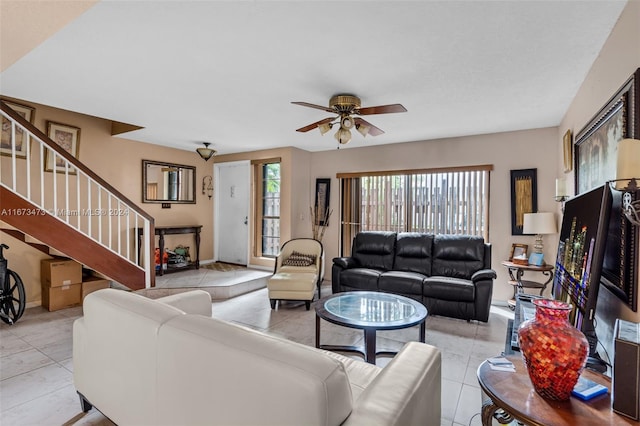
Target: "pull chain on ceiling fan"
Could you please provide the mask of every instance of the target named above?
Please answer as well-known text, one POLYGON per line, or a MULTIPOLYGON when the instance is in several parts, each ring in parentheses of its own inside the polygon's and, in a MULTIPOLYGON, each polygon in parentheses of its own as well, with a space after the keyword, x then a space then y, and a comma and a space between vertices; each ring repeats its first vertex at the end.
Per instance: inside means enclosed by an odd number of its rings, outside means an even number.
POLYGON ((361 99, 354 95, 348 94, 339 94, 331 97, 328 107, 318 105, 305 102, 291 102, 294 104, 321 110, 339 115, 336 117, 329 117, 318 121, 298 129, 295 131, 302 132, 306 132, 318 128, 323 135, 333 128, 334 125, 339 125, 339 129, 334 136, 340 144, 347 144, 351 139, 351 129, 355 127, 357 131, 365 137, 367 135, 376 136, 384 133, 384 131, 363 119, 353 115, 368 115, 407 112, 406 108, 400 104, 393 104, 361 108, 361 99))

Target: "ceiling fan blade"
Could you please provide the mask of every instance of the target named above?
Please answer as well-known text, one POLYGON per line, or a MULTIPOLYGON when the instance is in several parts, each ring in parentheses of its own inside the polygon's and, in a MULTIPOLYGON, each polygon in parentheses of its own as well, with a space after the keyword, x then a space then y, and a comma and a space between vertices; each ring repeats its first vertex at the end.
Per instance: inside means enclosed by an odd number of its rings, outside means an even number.
POLYGON ((299 102, 290 102, 293 104, 322 110, 328 112, 333 113, 337 112, 332 108, 318 105, 305 102, 301 102, 297 101, 299 102))
POLYGON ((377 136, 385 133, 383 130, 377 127, 363 119, 355 116, 354 120, 356 128, 363 136, 369 135, 373 136, 377 136))
POLYGON ((295 131, 302 132, 307 132, 314 129, 323 124, 326 124, 331 122, 336 119, 334 118, 336 117, 329 117, 322 120, 313 123, 298 129, 295 131))
POLYGON ((388 113, 398 113, 407 111, 403 105, 399 104, 391 104, 389 105, 385 105, 369 107, 361 108, 353 112, 356 114, 363 115, 383 114, 388 113))

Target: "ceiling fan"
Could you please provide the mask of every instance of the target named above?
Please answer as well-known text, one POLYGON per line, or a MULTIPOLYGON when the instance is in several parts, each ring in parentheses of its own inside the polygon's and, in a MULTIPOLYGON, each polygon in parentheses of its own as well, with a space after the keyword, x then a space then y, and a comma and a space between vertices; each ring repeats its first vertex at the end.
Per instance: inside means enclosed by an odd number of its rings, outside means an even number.
POLYGON ((294 104, 322 110, 331 113, 337 114, 337 117, 329 117, 318 121, 298 129, 295 131, 302 132, 306 132, 318 128, 323 135, 330 130, 335 125, 339 125, 339 129, 334 136, 340 144, 347 144, 351 139, 351 130, 353 127, 364 136, 368 134, 372 136, 376 136, 384 133, 384 131, 363 119, 353 115, 368 115, 407 112, 406 108, 400 104, 393 104, 361 108, 361 100, 357 96, 349 94, 337 94, 331 98, 328 107, 318 105, 305 102, 291 102, 294 104))

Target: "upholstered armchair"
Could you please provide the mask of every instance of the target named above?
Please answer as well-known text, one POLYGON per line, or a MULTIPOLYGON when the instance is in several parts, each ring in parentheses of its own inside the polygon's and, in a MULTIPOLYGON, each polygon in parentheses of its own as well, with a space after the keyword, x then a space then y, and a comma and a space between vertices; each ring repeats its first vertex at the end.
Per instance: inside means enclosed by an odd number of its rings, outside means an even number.
POLYGON ((320 298, 320 287, 323 279, 324 259, 323 246, 318 240, 307 238, 300 238, 287 241, 283 244, 276 260, 274 275, 267 281, 268 292, 271 306, 274 310, 278 300, 305 300, 306 309, 310 310, 310 304, 314 297, 316 287, 318 292, 318 298, 320 298))

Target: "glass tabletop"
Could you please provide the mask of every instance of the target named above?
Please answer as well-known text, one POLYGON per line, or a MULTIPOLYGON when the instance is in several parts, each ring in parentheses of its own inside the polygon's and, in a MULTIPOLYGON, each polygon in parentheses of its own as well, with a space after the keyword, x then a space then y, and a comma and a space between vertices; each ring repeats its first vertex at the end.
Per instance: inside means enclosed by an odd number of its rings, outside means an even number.
POLYGON ((377 328, 391 327, 420 322, 426 318, 427 310, 422 304, 406 297, 387 293, 357 291, 337 294, 330 297, 323 303, 322 310, 336 319, 352 324, 357 324, 363 326, 373 326, 377 328))

